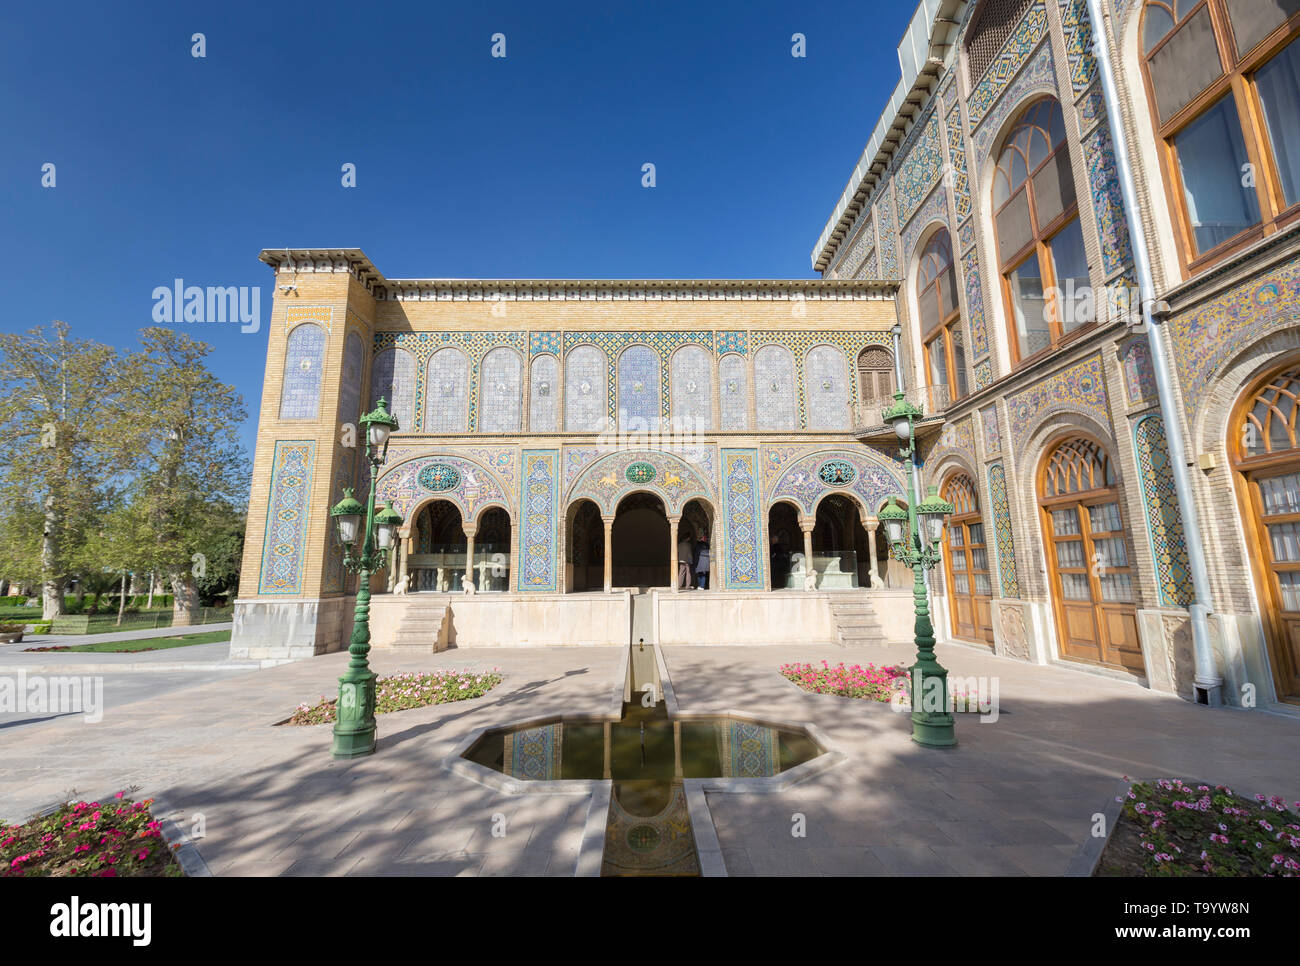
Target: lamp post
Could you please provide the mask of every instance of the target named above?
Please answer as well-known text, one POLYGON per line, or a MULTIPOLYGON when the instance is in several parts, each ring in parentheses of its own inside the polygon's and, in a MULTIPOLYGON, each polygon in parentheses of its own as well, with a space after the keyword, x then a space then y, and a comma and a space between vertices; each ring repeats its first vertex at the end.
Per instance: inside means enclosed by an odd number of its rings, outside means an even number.
MULTIPOLYGON (((954 718, 948 707, 947 671, 936 660, 934 629, 930 618, 924 578, 924 571, 933 567, 941 558, 939 546, 947 519, 953 512, 953 506, 940 499, 936 487, 931 487, 926 500, 917 505, 913 475, 909 472, 907 479, 907 511, 903 510, 892 497, 879 514, 895 556, 913 569, 914 582, 916 662, 910 667, 913 741, 928 747, 950 747, 956 745, 954 718)), ((894 394, 895 403, 881 413, 885 422, 892 425, 900 441, 900 454, 913 463, 916 455, 915 421, 923 416, 922 408, 907 402, 901 389, 894 394)))
POLYGON ((333 757, 340 759, 358 758, 373 753, 376 746, 375 697, 375 674, 369 667, 367 657, 370 648, 369 611, 371 574, 385 566, 394 535, 403 520, 389 502, 379 514, 374 511, 378 468, 385 462, 390 434, 399 428, 397 420, 388 412, 385 400, 380 399, 374 411, 361 417, 359 423, 365 436, 370 473, 369 498, 364 506, 356 500, 353 488, 345 488, 343 500, 329 510, 337 525, 339 538, 344 547, 344 566, 348 571, 359 575, 353 630, 349 648, 350 659, 345 673, 340 679, 332 748, 333 757), (354 558, 353 549, 364 517, 360 555, 354 558))

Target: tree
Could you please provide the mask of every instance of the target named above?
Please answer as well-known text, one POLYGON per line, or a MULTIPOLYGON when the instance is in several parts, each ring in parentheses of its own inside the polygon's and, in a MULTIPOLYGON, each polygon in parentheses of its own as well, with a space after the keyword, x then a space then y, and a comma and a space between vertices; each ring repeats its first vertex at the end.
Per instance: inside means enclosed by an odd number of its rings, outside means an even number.
POLYGON ((169 576, 174 596, 173 627, 191 624, 199 608, 198 578, 209 568, 208 555, 228 533, 232 513, 238 514, 246 501, 249 469, 236 429, 247 415, 240 395, 209 372, 204 361, 211 347, 167 328, 151 327, 141 331, 142 350, 131 356, 126 365, 128 406, 134 420, 137 475, 134 493, 154 539, 137 566, 169 576))
MULTIPOLYGON (((73 555, 83 536, 88 519, 103 502, 103 488, 121 469, 125 444, 120 359, 115 349, 92 341, 68 339, 68 325, 55 321, 51 334, 39 327, 24 334, 0 334, 0 500, 11 506, 38 507, 41 514, 40 565, 44 616, 49 619, 64 612, 63 595, 73 555)), ((10 562, 21 569, 21 561, 10 562)))

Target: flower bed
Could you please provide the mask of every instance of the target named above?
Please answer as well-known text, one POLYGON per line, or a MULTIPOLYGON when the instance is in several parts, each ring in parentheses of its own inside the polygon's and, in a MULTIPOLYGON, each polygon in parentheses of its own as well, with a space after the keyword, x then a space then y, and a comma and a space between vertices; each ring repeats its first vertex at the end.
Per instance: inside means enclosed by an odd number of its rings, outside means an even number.
POLYGON ((14 825, 0 822, 0 876, 19 877, 41 876, 78 877, 160 876, 182 876, 183 872, 161 834, 160 825, 150 813, 151 800, 133 801, 120 791, 111 805, 94 802, 69 802, 50 815, 14 825))
MULTIPOLYGON (((481 697, 502 682, 502 678, 498 668, 485 671, 444 669, 431 672, 411 672, 378 679, 376 683, 376 713, 380 714, 481 697)), ((316 704, 301 703, 287 723, 293 725, 314 725, 335 722, 335 699, 323 695, 316 704)))
POLYGON ((1122 815, 1101 858, 1096 874, 1106 876, 1296 876, 1300 875, 1300 818, 1277 796, 1266 798, 1259 794, 1254 802, 1236 795, 1226 786, 1187 785, 1176 779, 1162 779, 1155 782, 1136 782, 1123 800, 1122 815))
POLYGON ((907 686, 908 670, 902 665, 878 667, 874 664, 846 666, 843 662, 833 667, 824 660, 820 666, 794 663, 782 665, 779 670, 782 675, 803 689, 812 693, 836 695, 885 702, 889 702, 894 694, 907 686))

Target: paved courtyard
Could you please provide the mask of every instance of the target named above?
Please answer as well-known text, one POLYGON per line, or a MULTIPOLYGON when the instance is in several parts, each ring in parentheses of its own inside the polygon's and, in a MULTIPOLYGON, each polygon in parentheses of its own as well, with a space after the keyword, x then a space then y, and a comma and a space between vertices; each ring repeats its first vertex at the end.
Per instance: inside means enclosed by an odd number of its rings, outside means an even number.
MULTIPOLYGON (((201 856, 216 875, 453 874, 574 874, 592 795, 508 795, 442 769, 439 762, 477 728, 552 714, 616 714, 621 690, 619 648, 501 648, 424 654, 376 650, 372 660, 379 674, 434 667, 501 667, 505 682, 483 699, 380 716, 380 748, 374 757, 343 764, 329 758, 330 727, 276 727, 300 702, 335 692, 346 654, 199 680, 149 694, 136 683, 120 702, 106 694, 107 711, 97 725, 69 715, 0 730, 0 817, 16 820, 70 792, 97 797, 134 784, 162 800, 186 832, 202 817, 201 856)), ((942 752, 912 745, 907 717, 886 705, 804 693, 780 677, 775 668, 786 661, 911 662, 910 645, 882 647, 666 648, 665 656, 676 698, 684 712, 735 710, 818 725, 847 760, 785 791, 762 795, 708 792, 708 803, 729 874, 1062 874, 1122 777, 1187 776, 1300 800, 1300 718, 1232 710, 1210 711, 1127 683, 1060 667, 1034 667, 958 646, 940 646, 940 658, 954 675, 998 677, 1001 716, 989 725, 958 717, 960 748, 942 752), (794 813, 805 815, 806 836, 790 835, 794 813)))

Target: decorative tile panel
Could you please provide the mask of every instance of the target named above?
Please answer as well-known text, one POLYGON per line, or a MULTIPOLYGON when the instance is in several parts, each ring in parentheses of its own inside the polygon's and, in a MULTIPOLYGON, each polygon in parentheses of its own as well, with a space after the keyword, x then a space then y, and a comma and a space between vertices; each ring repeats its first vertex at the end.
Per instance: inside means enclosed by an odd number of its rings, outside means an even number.
POLYGON ((665 331, 648 330, 639 332, 621 331, 565 332, 563 342, 566 355, 577 345, 592 344, 601 348, 607 355, 609 362, 608 381, 608 413, 611 419, 616 418, 619 405, 618 399, 619 385, 615 365, 625 348, 635 343, 651 347, 658 355, 660 366, 660 403, 658 416, 668 417, 670 412, 668 393, 669 379, 669 358, 674 350, 684 344, 699 344, 712 349, 714 342, 714 332, 704 330, 675 330, 665 331))
POLYGON ((290 332, 287 341, 279 416, 280 420, 301 419, 314 419, 318 417, 327 336, 326 329, 315 323, 302 323, 290 332))
POLYGON ((716 333, 716 350, 719 354, 732 353, 746 354, 748 350, 748 333, 744 331, 726 331, 716 333))
POLYGON ((332 332, 332 307, 319 305, 294 305, 285 308, 285 327, 286 331, 292 330, 298 323, 309 322, 317 323, 323 326, 327 332, 332 332))
POLYGON ((845 431, 850 430, 848 362, 843 351, 836 347, 822 345, 811 348, 805 357, 804 379, 807 419, 808 430, 845 431))
POLYGON ((602 432, 607 426, 607 401, 606 388, 608 361, 604 351, 593 345, 580 345, 569 351, 565 358, 565 410, 564 429, 570 432, 602 432))
POLYGON ((990 465, 988 469, 988 481, 995 535, 995 540, 1001 595, 1005 598, 1020 598, 1018 575, 1005 472, 1003 464, 999 462, 990 465))
MULTIPOLYGON (((414 511, 430 498, 445 499, 456 505, 466 522, 474 519, 480 507, 498 505, 510 512, 513 506, 513 488, 477 460, 461 455, 462 450, 450 448, 435 448, 424 455, 393 466, 380 477, 376 489, 378 502, 391 501, 396 511, 408 522, 412 520, 414 511), (452 468, 459 477, 454 486, 444 490, 426 473, 422 483, 421 476, 425 469, 434 465, 452 468)), ((452 478, 444 470, 439 480, 452 478)))
POLYGON ((1105 426, 1111 424, 1102 365, 1100 356, 1092 356, 1056 373, 1025 391, 1007 398, 1014 445, 1018 451, 1023 451, 1025 442, 1036 428, 1053 415, 1064 412, 1073 412, 1086 414, 1105 426))
POLYGON ((558 450, 524 450, 520 501, 522 524, 520 535, 520 552, 522 559, 519 568, 518 591, 557 592, 558 588, 558 507, 560 456, 558 450))
MULTIPOLYGON (((691 499, 703 499, 716 506, 714 488, 702 465, 686 458, 694 454, 675 455, 661 450, 618 450, 600 455, 583 468, 565 497, 566 506, 581 497, 595 501, 605 515, 612 515, 623 497, 635 491, 650 491, 662 498, 669 514, 678 513, 691 499)), ((576 454, 566 452, 566 461, 576 454)))
POLYGON ((346 337, 339 393, 338 422, 342 424, 349 423, 356 427, 361 414, 361 402, 364 374, 364 346, 360 336, 356 332, 352 332, 346 337))
POLYGON ((1107 115, 1104 94, 1100 86, 1095 86, 1078 102, 1077 107, 1080 130, 1086 134, 1093 125, 1107 119, 1107 115))
POLYGON ((264 595, 294 595, 303 593, 304 573, 311 494, 315 465, 316 442, 310 440, 276 441, 273 456, 268 507, 258 593, 264 595))
POLYGON ((975 229, 975 219, 969 218, 958 228, 959 250, 962 254, 974 247, 976 242, 975 229))
POLYGON ((960 105, 955 103, 947 116, 947 137, 949 153, 949 172, 946 183, 954 201, 956 217, 959 224, 965 221, 971 213, 971 193, 960 105))
POLYGON ((975 112, 968 107, 968 116, 973 127, 972 139, 975 155, 975 170, 980 172, 994 147, 993 141, 1009 118, 1020 111, 1031 96, 1045 91, 1057 95, 1055 66, 1049 44, 1044 44, 1025 65, 1023 71, 1007 86, 995 108, 978 121, 975 112))
POLYGON ((989 69, 975 86, 968 100, 968 112, 972 125, 979 125, 1005 91, 1033 50, 1047 33, 1047 17, 1045 5, 1040 2, 1031 7, 989 69))
POLYGON ((973 386, 975 391, 980 390, 992 384, 993 380, 992 360, 990 358, 976 364, 973 368, 973 386))
POLYGON ((742 431, 750 429, 749 419, 748 367, 743 356, 733 351, 722 356, 719 365, 719 392, 721 415, 721 430, 726 431, 742 431))
POLYGON ((903 257, 911 262, 919 258, 918 245, 921 235, 936 224, 940 224, 945 230, 949 230, 948 197, 942 186, 932 193, 903 232, 901 243, 903 257))
POLYGON ((557 332, 531 332, 530 337, 529 348, 530 354, 535 355, 547 353, 558 356, 561 349, 561 334, 557 332))
POLYGON ((754 356, 757 429, 762 431, 777 430, 794 430, 798 428, 794 363, 790 350, 780 345, 765 345, 754 356))
POLYGON ((660 427, 660 358, 654 350, 645 345, 633 345, 622 351, 618 363, 618 396, 617 425, 620 430, 639 432, 657 431, 660 427))
POLYGON ((551 433, 559 431, 559 365, 556 356, 548 354, 534 356, 531 365, 530 390, 529 425, 530 433, 551 433))
POLYGON ((722 531, 725 542, 723 571, 726 589, 763 589, 766 552, 761 540, 761 527, 756 470, 757 452, 752 449, 723 449, 721 453, 722 467, 722 531))
POLYGON ((964 460, 967 466, 974 467, 977 463, 975 455, 973 417, 968 415, 958 420, 947 422, 937 437, 932 438, 924 455, 924 463, 929 464, 936 463, 945 456, 955 455, 964 460))
POLYGON ((1157 414, 1140 419, 1134 429, 1135 448, 1141 480, 1148 532, 1157 573, 1160 599, 1163 606, 1188 607, 1193 601, 1188 552, 1176 494, 1163 419, 1157 414))
POLYGON ((1096 76, 1097 64, 1092 51, 1094 37, 1088 14, 1086 0, 1058 0, 1072 87, 1076 95, 1086 90, 1096 76))
POLYGON ((518 433, 522 424, 522 359, 512 348, 499 347, 491 350, 485 355, 481 365, 481 384, 482 402, 479 413, 478 431, 488 433, 518 433))
MULTIPOLYGON (((864 448, 847 449, 823 448, 807 452, 795 459, 782 462, 770 486, 765 488, 764 506, 783 499, 792 501, 807 515, 812 515, 822 497, 831 491, 850 492, 860 501, 859 507, 874 515, 890 497, 901 498, 907 491, 902 469, 864 448), (821 471, 829 461, 844 463, 853 469, 853 480, 847 485, 829 485, 821 471)), ((765 449, 766 460, 771 461, 781 454, 765 449)))
POLYGON ((1113 146, 1108 125, 1100 125, 1083 143, 1103 262, 1103 272, 1107 279, 1123 270, 1132 260, 1132 248, 1126 220, 1122 189, 1116 166, 1113 146))
POLYGON ((1119 348, 1119 357, 1124 377, 1126 393, 1130 405, 1136 405, 1156 398, 1155 374, 1150 357, 1149 345, 1146 336, 1138 336, 1122 344, 1119 348))
POLYGON ((399 432, 412 432, 415 428, 416 357, 406 349, 388 348, 375 354, 372 370, 370 408, 374 408, 380 398, 386 399, 391 414, 398 420, 399 432))
POLYGON ((469 380, 466 392, 468 400, 468 426, 474 430, 478 424, 479 382, 482 359, 488 351, 497 346, 510 346, 522 355, 528 347, 526 333, 519 331, 446 330, 434 332, 379 332, 374 335, 374 349, 378 351, 394 346, 408 350, 416 356, 416 379, 414 409, 415 414, 427 413, 430 404, 426 396, 426 384, 429 358, 443 346, 455 346, 464 352, 469 360, 469 380))
POLYGON ((467 399, 469 380, 469 363, 465 353, 456 347, 449 346, 438 350, 430 356, 427 366, 427 371, 423 428, 425 433, 434 434, 468 432, 468 421, 467 399))
POLYGON ((996 405, 991 404, 979 410, 983 436, 984 454, 985 458, 1001 453, 1001 435, 996 405))
POLYGON ((978 254, 973 248, 960 259, 966 297, 966 314, 970 329, 972 353, 975 360, 985 356, 989 351, 989 346, 982 278, 980 271, 978 254))
POLYGON ((878 239, 879 275, 882 280, 896 280, 900 278, 897 248, 898 243, 892 194, 892 180, 886 182, 875 205, 875 221, 878 227, 878 239))
POLYGON ((874 252, 876 241, 873 222, 869 208, 858 217, 857 231, 848 245, 846 252, 836 266, 840 276, 845 278, 852 277, 865 264, 868 254, 874 252))
POLYGON ((893 179, 899 226, 906 224, 940 179, 944 165, 944 156, 938 112, 931 107, 927 115, 917 122, 909 139, 911 144, 901 162, 897 163, 893 179))
POLYGON ((714 429, 713 417, 712 353, 699 345, 688 345, 677 350, 673 355, 671 363, 671 388, 673 429, 678 432, 707 431, 714 429))

